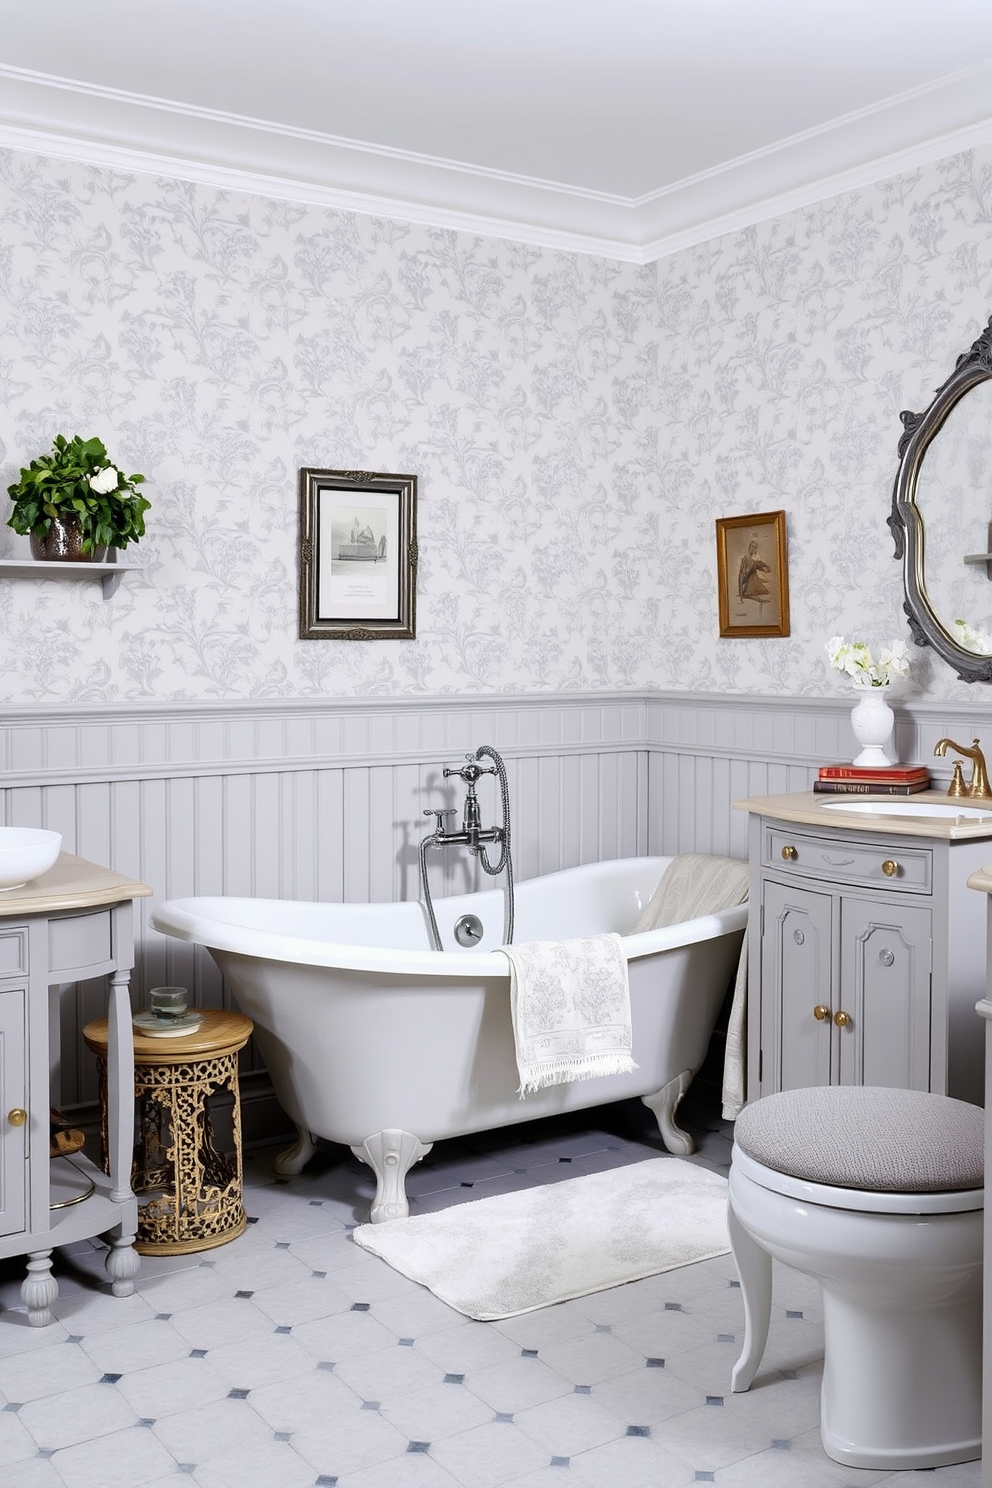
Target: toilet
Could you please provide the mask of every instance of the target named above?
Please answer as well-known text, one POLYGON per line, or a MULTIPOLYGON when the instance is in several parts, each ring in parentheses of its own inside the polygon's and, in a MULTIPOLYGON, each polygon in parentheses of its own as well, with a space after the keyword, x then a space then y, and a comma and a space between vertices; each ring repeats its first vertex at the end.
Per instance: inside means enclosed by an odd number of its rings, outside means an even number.
POLYGON ((737 1120, 729 1183, 728 1226, 745 1308, 744 1345, 732 1375, 733 1392, 750 1389, 767 1342, 771 1308, 773 1258, 815 1278, 821 1286, 824 1317, 824 1364, 821 1397, 821 1438, 826 1455, 847 1466, 892 1470, 934 1468, 981 1456, 983 1183, 984 1111, 946 1096, 889 1088, 832 1086, 779 1092, 747 1105, 737 1120))

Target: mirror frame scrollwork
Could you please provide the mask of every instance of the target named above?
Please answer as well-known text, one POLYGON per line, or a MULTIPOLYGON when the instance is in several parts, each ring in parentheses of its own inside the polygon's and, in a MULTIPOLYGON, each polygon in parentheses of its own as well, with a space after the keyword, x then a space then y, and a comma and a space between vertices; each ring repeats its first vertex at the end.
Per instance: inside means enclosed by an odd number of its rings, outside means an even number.
POLYGON ((924 565, 924 523, 915 498, 920 469, 927 449, 958 402, 977 385, 992 378, 992 319, 968 351, 959 357, 952 373, 940 387, 929 405, 922 413, 900 412, 904 430, 898 444, 899 463, 893 489, 892 510, 887 520, 895 543, 895 559, 903 561, 904 609, 917 646, 929 645, 963 680, 992 682, 992 656, 982 656, 961 647, 936 615, 927 592, 924 565))

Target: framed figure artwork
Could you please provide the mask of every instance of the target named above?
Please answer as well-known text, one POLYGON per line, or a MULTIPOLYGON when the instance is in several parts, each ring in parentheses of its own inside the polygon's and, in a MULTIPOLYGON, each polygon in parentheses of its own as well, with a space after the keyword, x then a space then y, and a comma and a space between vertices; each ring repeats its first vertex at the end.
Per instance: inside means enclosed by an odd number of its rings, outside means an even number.
POLYGON ((299 470, 300 540, 299 585, 301 639, 365 640, 415 637, 417 548, 416 537, 417 476, 306 468, 299 470))
POLYGON ((720 637, 784 637, 790 634, 785 511, 716 519, 719 631, 720 637))

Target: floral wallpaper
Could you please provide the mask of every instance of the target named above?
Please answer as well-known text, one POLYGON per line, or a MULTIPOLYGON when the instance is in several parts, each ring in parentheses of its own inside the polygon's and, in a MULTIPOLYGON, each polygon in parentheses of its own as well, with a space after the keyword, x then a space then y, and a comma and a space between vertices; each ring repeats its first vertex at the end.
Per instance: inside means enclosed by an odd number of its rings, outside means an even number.
MULTIPOLYGON (((124 558, 142 563, 108 600, 95 582, 0 581, 1 698, 22 703, 559 692, 655 688, 822 696, 843 690, 825 663, 824 641, 837 632, 877 642, 909 634, 901 610, 901 577, 886 524, 902 408, 922 409, 992 312, 992 150, 959 155, 643 267, 13 152, 0 152, 0 478, 4 486, 59 433, 101 436, 118 465, 147 475, 148 537, 124 558), (420 486, 417 640, 364 642, 297 639, 297 476, 301 466, 417 473, 420 486), (787 639, 718 638, 714 518, 782 508, 787 512, 792 633, 787 639)), ((917 689, 930 697, 975 696, 941 663, 913 648, 917 689)), ((20 556, 26 543, 0 524, 0 557, 20 556)))

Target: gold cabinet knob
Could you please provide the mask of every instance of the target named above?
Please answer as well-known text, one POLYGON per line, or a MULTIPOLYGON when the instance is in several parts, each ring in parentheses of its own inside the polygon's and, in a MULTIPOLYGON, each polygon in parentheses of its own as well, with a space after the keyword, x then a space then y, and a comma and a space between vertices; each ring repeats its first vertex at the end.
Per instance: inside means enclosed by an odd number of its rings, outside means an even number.
POLYGON ((8 1121, 11 1126, 18 1127, 25 1125, 28 1119, 26 1110, 22 1108, 13 1108, 8 1113, 8 1121))
POLYGON ((813 1015, 816 1020, 822 1022, 830 1019, 830 1008, 823 1004, 814 1006, 813 1011, 813 1015))
POLYGON ((840 1028, 847 1027, 851 1022, 850 1014, 843 1010, 839 1010, 834 1015, 834 1022, 836 1026, 840 1028))
POLYGON ((784 861, 792 861, 797 859, 798 855, 796 847, 791 845, 784 845, 781 850, 781 856, 784 861))
POLYGON ((881 864, 883 874, 888 877, 892 877, 898 874, 899 870, 899 865, 895 860, 887 859, 881 864))

